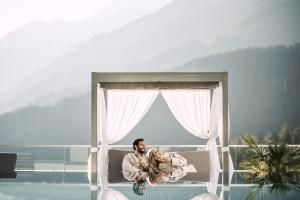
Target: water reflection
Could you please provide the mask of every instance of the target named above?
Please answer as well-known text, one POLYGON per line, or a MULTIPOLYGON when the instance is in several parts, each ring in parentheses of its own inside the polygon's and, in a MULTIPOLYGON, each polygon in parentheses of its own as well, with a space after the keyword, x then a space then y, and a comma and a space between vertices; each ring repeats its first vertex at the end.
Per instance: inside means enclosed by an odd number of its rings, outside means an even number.
POLYGON ((110 188, 106 188, 102 190, 101 190, 100 194, 99 192, 98 200, 128 200, 128 198, 120 192, 114 189, 110 188))
POLYGON ((291 196, 291 194, 298 193, 300 192, 300 183, 296 180, 298 179, 299 181, 299 177, 295 174, 284 175, 278 174, 274 174, 270 177, 263 179, 256 177, 254 177, 251 179, 248 178, 249 175, 244 175, 247 173, 241 173, 241 177, 246 176, 248 181, 250 181, 255 184, 249 188, 249 192, 246 195, 244 199, 247 200, 259 199, 263 199, 267 196, 275 196, 285 198, 287 198, 291 196))
POLYGON ((180 187, 172 186, 165 186, 161 185, 156 187, 151 187, 146 183, 144 188, 141 190, 137 190, 139 194, 135 193, 132 186, 112 186, 112 188, 106 188, 103 192, 99 192, 97 196, 97 200, 104 200, 115 199, 122 200, 127 199, 134 200, 136 199, 151 200, 155 199, 160 200, 168 199, 179 200, 223 200, 228 199, 237 200, 248 199, 246 200, 261 199, 266 199, 273 200, 277 199, 294 200, 298 199, 300 193, 299 190, 294 187, 294 185, 284 184, 260 185, 253 185, 249 187, 249 185, 242 184, 238 186, 232 186, 229 191, 221 191, 221 187, 218 188, 217 194, 208 193, 204 187, 178 186, 180 187))
MULTIPOLYGON (((97 194, 97 200, 120 199, 120 200, 127 199, 133 199, 131 200, 140 199, 147 200, 154 199, 195 200, 225 200, 230 199, 235 200, 246 199, 244 200, 263 199, 267 199, 271 200, 276 199, 283 199, 287 200, 294 199, 298 199, 299 193, 300 195, 299 176, 295 176, 276 178, 282 182, 275 182, 265 181, 259 182, 254 179, 237 183, 233 183, 233 185, 229 187, 223 187, 220 179, 215 193, 210 193, 207 188, 207 183, 194 182, 160 183, 155 185, 151 185, 146 181, 129 182, 121 184, 109 184, 109 187, 101 191, 100 188, 97 194)), ((240 173, 237 175, 241 175, 245 173, 240 173)))
MULTIPOLYGON (((159 200, 169 199, 177 200, 217 200, 221 199, 218 195, 205 192, 201 192, 201 189, 197 188, 196 187, 191 189, 192 188, 185 187, 181 188, 171 187, 164 187, 162 186, 152 191, 148 191, 137 194, 134 194, 128 190, 129 188, 126 189, 122 187, 107 188, 98 193, 97 200, 126 200, 128 199, 133 200, 137 199, 150 200, 156 199, 159 200)), ((95 200, 97 199, 92 199, 95 200)))
POLYGON ((193 197, 191 200, 217 200, 220 198, 218 196, 214 194, 206 193, 207 194, 203 194, 198 196, 193 197))
POLYGON ((241 174, 245 181, 257 184, 252 188, 248 194, 245 199, 259 199, 267 194, 271 194, 287 196, 291 192, 300 191, 300 185, 298 180, 297 182, 297 177, 299 177, 300 171, 299 169, 300 165, 300 148, 296 147, 290 147, 286 144, 282 143, 278 144, 280 145, 271 143, 265 148, 261 148, 258 144, 257 140, 251 135, 247 134, 241 136, 244 142, 248 145, 248 149, 244 152, 247 157, 239 164, 241 169, 247 170, 247 172, 241 174))
POLYGON ((139 180, 133 183, 133 190, 134 194, 139 195, 144 195, 145 188, 146 186, 146 180, 139 180))

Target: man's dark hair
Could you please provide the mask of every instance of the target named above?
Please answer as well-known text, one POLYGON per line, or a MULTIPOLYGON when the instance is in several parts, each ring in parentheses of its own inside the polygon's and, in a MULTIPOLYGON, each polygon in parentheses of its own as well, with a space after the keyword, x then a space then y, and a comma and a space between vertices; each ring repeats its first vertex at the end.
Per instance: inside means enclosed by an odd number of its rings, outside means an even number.
POLYGON ((144 139, 143 138, 139 138, 135 140, 134 139, 133 146, 133 150, 137 150, 135 148, 135 144, 137 147, 140 141, 144 141, 144 139))

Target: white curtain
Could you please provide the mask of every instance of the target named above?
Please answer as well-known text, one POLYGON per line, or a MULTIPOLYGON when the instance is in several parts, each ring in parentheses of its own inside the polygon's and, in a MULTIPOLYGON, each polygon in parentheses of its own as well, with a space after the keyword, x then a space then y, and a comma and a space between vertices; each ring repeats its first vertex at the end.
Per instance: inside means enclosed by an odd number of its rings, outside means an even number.
MULTIPOLYGON (((210 126, 214 129, 213 131, 217 131, 219 135, 219 141, 222 146, 223 142, 223 95, 222 86, 220 83, 220 86, 214 89, 212 103, 213 104, 212 107, 214 109, 211 117, 213 118, 211 121, 212 124, 210 126), (216 130, 215 129, 216 127, 218 129, 216 130)), ((230 152, 229 150, 229 182, 230 184, 231 180, 233 174, 234 168, 230 152)), ((230 112, 229 105, 228 106, 228 136, 229 138, 230 130, 230 117, 229 110, 230 112)))
POLYGON ((208 133, 209 128, 210 102, 210 90, 196 90, 189 89, 191 90, 161 90, 161 93, 172 113, 181 125, 188 131, 195 136, 200 137, 206 139, 210 139, 210 133, 208 133))
POLYGON ((162 90, 161 93, 172 113, 181 125, 192 134, 196 136, 201 138, 208 139, 211 137, 209 131, 208 133, 209 127, 210 103, 210 90, 196 90, 189 89, 191 90, 162 90))
POLYGON ((101 190, 97 199, 100 200, 128 200, 128 198, 120 192, 111 188, 104 188, 106 189, 101 190))
POLYGON ((101 144, 100 150, 98 158, 98 169, 100 185, 103 189, 107 186, 108 148, 108 144, 112 144, 119 141, 127 135, 138 123, 145 115, 148 111, 158 94, 158 91, 154 90, 107 90, 105 95, 102 88, 98 87, 97 111, 98 127, 97 133, 99 141, 97 142, 101 144))
POLYGON ((216 189, 217 185, 220 168, 219 158, 216 143, 216 137, 218 137, 217 127, 217 123, 210 121, 216 119, 214 118, 211 119, 211 115, 216 115, 215 109, 211 108, 210 90, 206 89, 195 89, 191 90, 167 90, 161 91, 161 93, 172 113, 182 126, 192 134, 203 139, 208 139, 206 150, 210 151, 210 181, 207 186, 210 193, 216 193, 216 189))

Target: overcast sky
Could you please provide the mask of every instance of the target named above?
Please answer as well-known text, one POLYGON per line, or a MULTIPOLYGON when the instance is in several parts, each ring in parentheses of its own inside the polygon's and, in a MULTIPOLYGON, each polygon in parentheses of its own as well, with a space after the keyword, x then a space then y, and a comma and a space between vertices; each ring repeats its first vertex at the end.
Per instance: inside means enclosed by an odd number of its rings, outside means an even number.
POLYGON ((72 22, 104 11, 107 13, 111 13, 115 12, 119 10, 128 10, 132 9, 135 10, 154 11, 160 8, 173 0, 0 0, 0 37, 17 28, 27 23, 34 21, 42 21, 47 22, 52 21, 58 19, 63 19, 72 22))

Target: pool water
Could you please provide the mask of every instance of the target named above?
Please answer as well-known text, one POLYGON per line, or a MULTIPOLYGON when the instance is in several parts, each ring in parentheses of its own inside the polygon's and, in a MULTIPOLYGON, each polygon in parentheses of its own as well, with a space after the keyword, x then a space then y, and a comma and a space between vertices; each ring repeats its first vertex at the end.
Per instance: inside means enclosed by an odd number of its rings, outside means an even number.
MULTIPOLYGON (((217 189, 215 194, 208 194, 207 183, 179 181, 175 183, 168 183, 151 186, 145 182, 141 195, 136 194, 136 189, 134 193, 133 183, 127 182, 109 184, 109 188, 104 190, 96 186, 90 186, 87 171, 87 161, 89 156, 90 150, 88 146, 56 147, 0 147, 0 152, 14 152, 18 154, 16 166, 16 178, 4 178, 0 176, 0 200, 99 200, 112 200, 116 199, 121 200, 125 199, 134 200, 213 200, 218 199, 245 200, 260 199, 273 200, 277 199, 292 200, 296 200, 300 199, 300 188, 283 185, 283 187, 275 188, 270 184, 260 187, 256 184, 252 183, 246 183, 240 175, 236 171, 233 175, 230 188, 222 187, 221 172, 219 178, 217 189), (104 196, 108 194, 113 196, 104 196)), ((299 184, 300 178, 299 176, 294 179, 299 184)), ((181 151, 190 149, 181 148, 181 151)))
MULTIPOLYGON (((18 172, 16 179, 0 179, 0 200, 59 200, 63 199, 68 200, 101 200, 101 187, 96 188, 90 187, 86 172, 18 172)), ((142 195, 138 195, 133 192, 133 183, 111 184, 108 188, 118 195, 113 199, 152 200, 203 200, 220 199, 221 193, 223 193, 223 199, 239 200, 246 199, 254 199, 252 198, 269 200, 282 199, 286 200, 293 199, 300 199, 300 192, 293 189, 280 191, 270 191, 270 185, 263 186, 263 188, 259 190, 255 184, 250 184, 242 183, 240 178, 233 178, 233 182, 228 193, 222 191, 222 185, 219 183, 216 194, 208 194, 206 183, 196 183, 164 184, 153 186, 146 184, 142 195), (251 196, 251 194, 256 194, 256 196, 251 196)))

